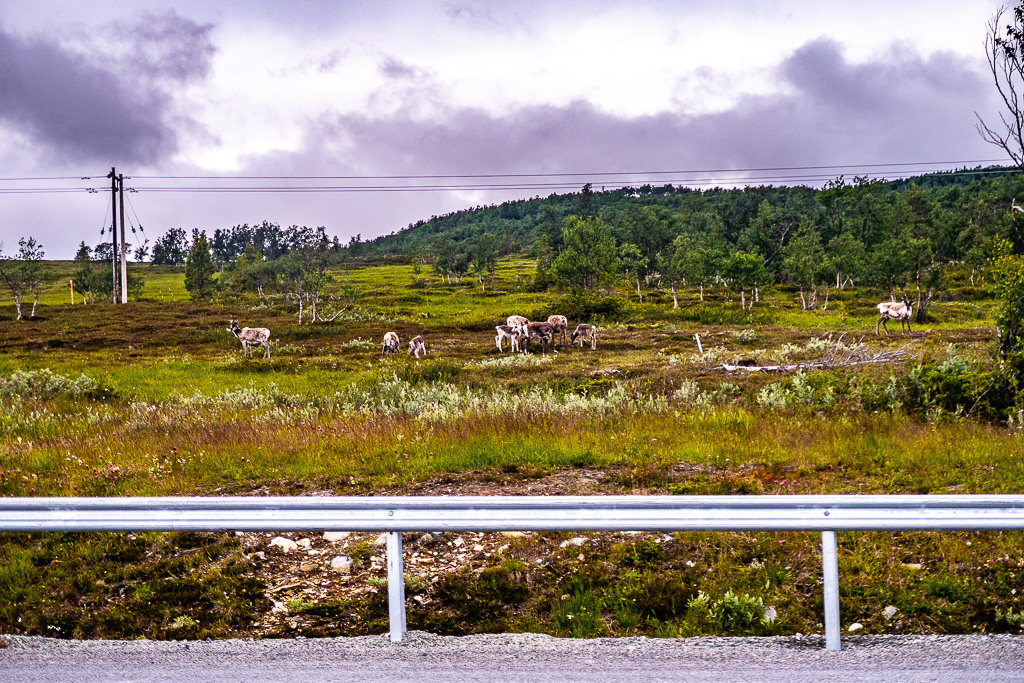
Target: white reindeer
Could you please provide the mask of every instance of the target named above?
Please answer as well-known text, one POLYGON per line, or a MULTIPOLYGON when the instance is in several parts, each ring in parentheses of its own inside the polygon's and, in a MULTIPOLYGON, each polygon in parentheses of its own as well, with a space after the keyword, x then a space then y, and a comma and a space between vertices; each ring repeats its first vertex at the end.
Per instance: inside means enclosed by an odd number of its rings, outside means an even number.
POLYGON ((417 360, 419 360, 421 351, 426 357, 426 351, 424 339, 420 334, 411 339, 408 346, 409 350, 409 354, 414 354, 417 360))
POLYGON ((912 314, 912 305, 905 299, 900 302, 883 302, 876 305, 879 312, 880 316, 876 324, 876 335, 879 335, 879 324, 886 331, 886 335, 890 336, 886 324, 888 320, 899 320, 901 323, 901 332, 905 326, 907 332, 911 332, 910 321, 912 314))
POLYGON ((552 315, 547 318, 547 323, 553 327, 556 334, 561 334, 561 341, 562 345, 565 345, 568 322, 567 317, 560 315, 552 315))
POLYGON ((252 346, 262 345, 265 349, 264 358, 270 358, 269 340, 270 334, 270 330, 266 328, 239 328, 237 320, 231 319, 227 330, 233 334, 241 343, 244 352, 248 357, 252 357, 252 346))
POLYGON ((526 327, 529 323, 528 319, 519 315, 510 315, 506 321, 506 325, 514 329, 520 329, 525 332, 526 327))
POLYGON ((581 349, 585 341, 590 341, 592 350, 596 350, 597 340, 597 327, 589 324, 579 324, 571 335, 570 342, 576 344, 579 337, 579 345, 581 349))
POLYGON ((396 332, 390 331, 383 336, 382 351, 382 357, 397 352, 400 346, 400 339, 396 332))
POLYGON ((519 330, 506 325, 500 325, 495 327, 496 332, 495 343, 498 350, 503 353, 503 344, 506 337, 509 341, 511 350, 515 352, 519 350, 518 345, 518 341, 521 336, 519 330))

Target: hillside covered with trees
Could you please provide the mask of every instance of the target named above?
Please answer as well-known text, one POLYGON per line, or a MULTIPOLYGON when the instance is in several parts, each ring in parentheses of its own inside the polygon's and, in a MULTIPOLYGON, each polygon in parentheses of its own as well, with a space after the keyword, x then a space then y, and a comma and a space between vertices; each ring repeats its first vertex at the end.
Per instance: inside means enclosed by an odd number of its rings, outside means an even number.
MULTIPOLYGON (((855 284, 877 288, 893 298, 906 297, 914 303, 917 318, 925 319, 930 302, 944 289, 951 268, 957 267, 972 286, 1005 241, 1004 252, 1024 253, 1023 217, 1013 210, 1015 198, 1024 193, 1024 177, 1006 168, 975 168, 891 182, 862 178, 832 180, 820 190, 803 186, 700 190, 670 185, 595 191, 588 184, 579 192, 478 207, 420 221, 399 232, 364 242, 357 234, 344 245, 320 228, 241 225, 213 232, 208 241, 211 266, 195 287, 203 298, 220 291, 285 294, 314 304, 330 280, 327 271, 346 262, 405 262, 424 267, 449 282, 471 277, 484 290, 493 278, 499 257, 522 253, 536 259, 536 272, 528 287, 536 291, 552 288, 600 295, 616 283, 629 285, 640 299, 654 289, 670 294, 673 307, 678 305, 677 288, 723 285, 735 291, 744 307, 754 306, 761 288, 772 283, 797 286, 804 308, 827 305, 830 290, 855 284)), ((173 265, 185 262, 201 234, 194 230, 191 242, 183 229, 174 229, 156 241, 152 262, 173 265)))

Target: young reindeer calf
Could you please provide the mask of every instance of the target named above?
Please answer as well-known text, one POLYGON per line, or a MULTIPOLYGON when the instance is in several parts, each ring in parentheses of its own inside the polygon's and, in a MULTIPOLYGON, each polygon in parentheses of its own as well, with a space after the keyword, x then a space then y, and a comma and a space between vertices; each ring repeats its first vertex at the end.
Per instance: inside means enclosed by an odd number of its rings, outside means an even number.
POLYGON ((408 346, 409 350, 409 354, 414 354, 417 360, 419 360, 421 351, 426 357, 426 351, 424 339, 420 334, 411 339, 408 346))
POLYGON ((576 344, 579 337, 579 345, 582 350, 584 341, 590 341, 592 350, 596 350, 597 338, 597 330, 596 326, 588 324, 579 324, 571 335, 569 343, 576 344))
POLYGON ((390 331, 385 333, 382 344, 382 357, 386 355, 390 355, 398 351, 400 344, 399 336, 394 331, 390 331))
POLYGON ((912 315, 912 305, 905 299, 901 302, 884 302, 877 304, 877 308, 881 316, 876 323, 876 335, 879 335, 879 325, 889 334, 886 324, 888 320, 899 320, 901 324, 901 332, 906 326, 906 332, 911 332, 910 319, 912 315))
POLYGON ((496 332, 495 343, 499 351, 502 352, 504 339, 509 339, 511 350, 515 352, 519 350, 519 339, 523 336, 518 328, 514 328, 508 325, 500 325, 495 327, 496 332))
POLYGON ((265 349, 264 358, 270 358, 269 342, 270 332, 268 328, 239 328, 237 320, 231 319, 227 330, 233 334, 241 343, 244 352, 250 357, 252 357, 252 346, 262 345, 265 349))

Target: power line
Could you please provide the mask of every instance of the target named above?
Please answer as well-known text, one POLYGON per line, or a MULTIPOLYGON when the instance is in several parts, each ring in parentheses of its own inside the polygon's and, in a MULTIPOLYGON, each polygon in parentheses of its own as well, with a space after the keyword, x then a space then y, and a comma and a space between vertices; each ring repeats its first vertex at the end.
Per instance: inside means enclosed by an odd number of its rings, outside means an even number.
MULTIPOLYGON (((776 166, 737 168, 613 171, 464 174, 357 175, 263 175, 259 176, 247 175, 142 175, 126 176, 126 179, 143 180, 281 180, 285 179, 306 180, 389 180, 530 178, 635 176, 646 176, 727 173, 756 173, 790 171, 850 170, 888 168, 893 170, 904 167, 943 166, 957 165, 1007 163, 1009 159, 975 159, 971 160, 949 160, 863 164, 840 164, 801 166, 776 166)), ((24 177, 0 177, 0 182, 33 181, 94 180, 102 176, 82 175, 78 176, 24 177)))
MULTIPOLYGON (((966 172, 982 175, 1019 174, 1015 167, 972 171, 966 164, 990 163, 1001 160, 961 160, 956 161, 908 162, 885 164, 773 167, 732 169, 625 172, 446 175, 340 176, 131 176, 136 182, 130 192, 171 193, 269 193, 340 193, 498 191, 537 191, 576 190, 582 179, 595 178, 604 190, 640 187, 654 183, 701 187, 762 184, 810 184, 823 183, 847 172, 862 171, 857 177, 884 179, 888 176, 901 176, 909 170, 933 176, 949 176, 966 172), (289 184, 267 185, 252 183, 227 186, 217 185, 184 185, 168 184, 145 186, 147 180, 261 181, 284 180, 326 181, 331 180, 370 181, 394 181, 390 183, 366 184, 289 184), (510 182, 405 183, 400 181, 426 180, 477 181, 504 179, 510 182), (961 170, 922 170, 939 165, 946 167, 964 164, 961 170), (789 174, 793 171, 805 171, 809 173, 789 174), (824 170, 828 173, 812 173, 824 170), (567 178, 578 178, 571 182, 567 178)), ((98 188, 52 187, 0 187, 0 194, 47 194, 99 192, 98 188)), ((35 180, 91 180, 88 176, 65 176, 35 180)))
MULTIPOLYGON (((387 185, 241 185, 224 187, 196 186, 143 186, 132 188, 139 193, 163 193, 236 194, 259 193, 275 194, 288 193, 378 193, 407 192, 482 191, 538 191, 577 190, 580 183, 552 182, 546 183, 445 184, 387 185)), ((812 175, 787 175, 660 179, 660 183, 683 186, 716 186, 736 184, 796 184, 824 182, 835 178, 830 174, 812 175)), ((605 180, 600 182, 604 190, 632 188, 651 184, 643 180, 605 180)), ((1019 173, 1015 170, 974 171, 979 175, 1001 175, 1019 173)), ((862 177, 873 179, 884 179, 889 173, 865 173, 862 177)), ((929 173, 933 176, 952 176, 956 173, 929 173)))
POLYGON ((750 172, 860 169, 957 165, 966 164, 1005 163, 1008 159, 989 159, 985 160, 965 160, 841 165, 759 167, 686 170, 668 170, 527 173, 460 174, 452 175, 433 174, 320 176, 310 175, 275 176, 209 175, 179 176, 135 175, 131 179, 140 180, 181 180, 192 179, 215 180, 254 180, 258 179, 277 180, 287 179, 306 180, 408 180, 431 179, 481 179, 506 178, 586 177, 639 176, 750 172))

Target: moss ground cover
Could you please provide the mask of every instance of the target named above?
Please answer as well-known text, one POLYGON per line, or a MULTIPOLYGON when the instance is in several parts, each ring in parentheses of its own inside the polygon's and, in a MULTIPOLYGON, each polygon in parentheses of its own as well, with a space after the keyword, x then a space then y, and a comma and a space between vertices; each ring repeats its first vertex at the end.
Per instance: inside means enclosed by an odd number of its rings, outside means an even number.
MULTIPOLYGON (((723 291, 682 292, 678 311, 664 295, 649 294, 642 305, 621 292, 614 304, 525 291, 530 261, 506 261, 485 293, 472 282, 446 284, 400 265, 337 272, 338 299, 326 304, 346 311, 332 324, 297 325, 295 307, 284 300, 186 301, 179 272, 157 268, 147 275, 146 300, 115 307, 44 301, 35 319, 17 322, 0 310, 0 496, 298 494, 310 491, 363 495, 444 480, 457 492, 466 480, 523 481, 566 472, 589 472, 601 482, 599 493, 737 494, 836 493, 1020 493, 1024 488, 1021 412, 997 377, 990 300, 951 293, 912 336, 874 337, 873 291, 835 291, 827 311, 800 311, 785 288, 762 293, 762 303, 745 313, 723 291), (512 312, 538 317, 565 309, 591 310, 602 329, 598 350, 566 348, 519 357, 497 352, 492 328, 512 312), (778 375, 721 372, 721 362, 786 363, 814 360, 836 347, 903 351, 903 362, 778 375), (272 360, 246 359, 225 325, 230 318, 272 329, 272 360), (380 358, 379 339, 392 328, 403 338, 424 334, 428 358, 380 358)), ((560 548, 561 536, 517 538, 478 572, 456 572, 414 591, 426 601, 411 605, 410 624, 439 631, 536 630, 567 636, 814 632, 820 619, 819 551, 812 535, 689 535, 595 538, 581 547, 560 548)), ((229 536, 5 535, 0 554, 0 631, 88 637, 214 637, 251 632, 252 622, 269 609, 265 584, 254 571, 253 549, 229 536)), ((1020 534, 850 534, 840 538, 844 622, 859 621, 868 632, 1019 631, 1020 534)), ((369 594, 293 606, 307 617, 309 635, 384 629, 382 600, 369 594)))

